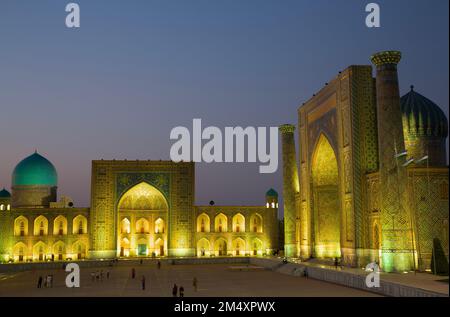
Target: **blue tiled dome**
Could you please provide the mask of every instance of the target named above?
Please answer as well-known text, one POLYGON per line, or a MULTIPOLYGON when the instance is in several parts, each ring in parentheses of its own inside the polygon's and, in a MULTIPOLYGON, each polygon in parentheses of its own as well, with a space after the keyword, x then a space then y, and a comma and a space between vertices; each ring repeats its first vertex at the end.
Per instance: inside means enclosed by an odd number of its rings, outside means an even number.
POLYGON ((0 198, 10 198, 11 196, 11 195, 7 190, 3 188, 4 189, 0 191, 0 198))
POLYGON ((447 119, 443 111, 432 101, 415 91, 413 86, 411 86, 411 91, 401 98, 401 107, 403 119, 403 128, 405 136, 410 138, 423 137, 446 138, 448 134, 448 124, 447 119))
POLYGON ((51 162, 36 152, 30 156, 21 161, 15 168, 12 175, 12 186, 32 185, 53 186, 57 186, 57 173, 55 168, 51 162))

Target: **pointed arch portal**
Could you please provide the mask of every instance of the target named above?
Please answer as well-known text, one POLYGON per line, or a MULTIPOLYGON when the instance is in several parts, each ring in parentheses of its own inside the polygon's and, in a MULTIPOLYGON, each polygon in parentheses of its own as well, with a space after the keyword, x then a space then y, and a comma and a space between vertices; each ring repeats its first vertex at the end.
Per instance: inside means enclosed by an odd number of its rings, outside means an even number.
POLYGON ((123 257, 146 256, 166 256, 166 250, 167 233, 165 229, 165 224, 168 219, 168 215, 169 205, 164 195, 155 187, 145 182, 141 182, 131 188, 123 194, 118 203, 117 250, 117 255, 123 257))
POLYGON ((311 172, 312 176, 313 212, 313 217, 312 230, 314 246, 313 251, 315 256, 321 258, 336 257, 340 257, 340 235, 341 218, 338 179, 339 180, 338 164, 335 152, 329 141, 325 135, 321 134, 316 145, 312 161, 311 172))

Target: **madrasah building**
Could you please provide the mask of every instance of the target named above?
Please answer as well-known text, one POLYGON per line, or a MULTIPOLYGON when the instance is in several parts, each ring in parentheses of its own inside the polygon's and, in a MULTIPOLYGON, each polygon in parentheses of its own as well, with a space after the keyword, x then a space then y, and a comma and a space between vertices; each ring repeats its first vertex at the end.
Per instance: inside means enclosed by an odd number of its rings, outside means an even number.
POLYGON ((362 267, 371 262, 379 263, 383 271, 429 270, 434 246, 438 245, 448 259, 449 235, 448 167, 446 161, 446 139, 448 135, 448 122, 442 110, 434 103, 411 88, 407 94, 400 98, 397 65, 401 59, 401 53, 397 51, 386 51, 372 55, 371 60, 377 71, 374 79, 372 66, 351 66, 341 72, 308 101, 298 108, 298 129, 293 125, 281 125, 283 164, 283 187, 285 230, 285 253, 287 257, 314 258, 319 259, 339 257, 344 264, 355 267, 362 267), (297 157, 294 133, 298 133, 299 153, 297 157))
POLYGON ((133 257, 160 257, 261 256, 272 253, 278 249, 278 193, 271 188, 265 195, 265 202, 259 206, 195 206, 195 163, 163 161, 131 161, 101 160, 92 162, 91 197, 91 208, 76 208, 71 198, 63 197, 57 200, 58 177, 54 164, 36 152, 19 163, 13 171, 11 193, 4 189, 0 192, 0 259, 2 263, 57 261, 92 259, 107 259, 133 257))
MULTIPOLYGON (((376 260, 386 272, 430 269, 434 241, 441 245, 448 259, 448 170, 446 159, 447 118, 437 105, 413 89, 400 99, 397 68, 402 53, 388 50, 371 56, 376 68, 376 79, 371 65, 348 67, 298 109, 298 127, 299 153, 297 157, 293 125, 280 126, 283 160, 284 232, 285 256, 306 259, 314 258, 325 259, 339 257, 344 265, 361 267, 376 260)), ((266 193, 264 206, 195 206, 195 163, 160 161, 92 161, 91 208, 75 208, 71 199, 66 197, 57 200, 57 171, 47 159, 36 153, 19 163, 13 171, 11 194, 6 190, 0 191, 0 261, 5 262, 29 262, 127 257, 168 256, 258 256, 272 254, 278 247, 278 194, 272 189, 266 193)))

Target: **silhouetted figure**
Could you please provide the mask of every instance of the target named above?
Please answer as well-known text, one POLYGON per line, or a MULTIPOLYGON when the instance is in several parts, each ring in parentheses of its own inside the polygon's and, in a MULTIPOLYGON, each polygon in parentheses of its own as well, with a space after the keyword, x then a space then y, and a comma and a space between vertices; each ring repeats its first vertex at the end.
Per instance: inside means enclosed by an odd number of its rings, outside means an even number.
POLYGON ((184 297, 184 287, 182 286, 180 286, 179 292, 179 296, 182 297, 184 297))
POLYGON ((193 286, 196 293, 197 291, 198 288, 197 287, 198 282, 196 277, 194 277, 193 280, 193 286))
POLYGON ((132 279, 135 279, 135 269, 133 268, 132 267, 131 274, 132 279))
POLYGON ((108 280, 110 276, 110 271, 107 271, 106 275, 107 277, 108 280))
POLYGON ((141 279, 142 286, 142 290, 145 290, 146 286, 146 281, 145 276, 142 276, 142 281, 141 279))
POLYGON ((161 267, 161 263, 158 259, 157 266, 157 268, 160 269, 161 267))
POLYGON ((307 267, 305 267, 303 273, 305 278, 308 279, 308 272, 307 267))
POLYGON ((336 271, 337 269, 339 264, 338 259, 336 256, 334 259, 334 264, 336 271))
POLYGON ((178 288, 176 284, 174 284, 172 291, 172 293, 173 297, 177 297, 178 292, 178 288))
POLYGON ((144 264, 143 263, 143 260, 141 258, 140 260, 140 265, 144 264))
POLYGON ((37 287, 38 288, 42 288, 42 283, 43 279, 42 276, 39 276, 37 287))

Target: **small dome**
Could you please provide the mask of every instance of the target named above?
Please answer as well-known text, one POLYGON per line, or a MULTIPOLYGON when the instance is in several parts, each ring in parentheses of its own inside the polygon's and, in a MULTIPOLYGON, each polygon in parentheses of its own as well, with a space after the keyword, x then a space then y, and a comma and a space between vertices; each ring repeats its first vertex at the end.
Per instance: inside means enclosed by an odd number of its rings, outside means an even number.
POLYGON ((30 156, 21 161, 15 168, 12 175, 12 186, 32 185, 51 186, 57 186, 57 173, 55 168, 51 162, 36 152, 30 156))
POLYGON ((4 187, 3 190, 0 191, 0 198, 10 198, 11 196, 11 195, 4 187))
POLYGON ((439 138, 446 138, 448 134, 448 124, 447 119, 444 113, 434 102, 414 91, 414 87, 411 85, 411 91, 402 97, 401 98, 401 107, 403 119, 403 129, 406 138, 426 137, 439 138))
POLYGON ((272 188, 270 189, 266 192, 266 196, 271 197, 278 197, 278 193, 273 189, 272 188))

